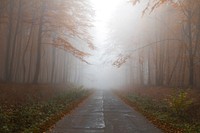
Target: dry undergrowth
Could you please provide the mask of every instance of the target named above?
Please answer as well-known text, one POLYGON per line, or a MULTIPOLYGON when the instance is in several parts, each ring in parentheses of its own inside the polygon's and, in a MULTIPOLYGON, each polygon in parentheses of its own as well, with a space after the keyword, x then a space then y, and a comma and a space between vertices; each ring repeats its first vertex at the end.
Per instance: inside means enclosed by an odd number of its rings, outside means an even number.
POLYGON ((15 132, 15 133, 22 132, 44 132, 63 116, 68 113, 73 109, 81 102, 91 94, 91 91, 83 89, 82 87, 76 87, 73 85, 51 85, 45 84, 41 85, 21 84, 0 84, 0 123, 0 132, 6 133, 15 132))
POLYGON ((189 133, 196 133, 200 132, 200 91, 196 89, 190 90, 185 90, 168 88, 158 87, 156 88, 149 88, 131 89, 121 92, 123 91, 118 92, 119 96, 128 104, 136 109, 144 115, 153 123, 162 130, 167 133, 180 133, 184 132, 189 133), (172 104, 174 106, 169 106, 172 104))

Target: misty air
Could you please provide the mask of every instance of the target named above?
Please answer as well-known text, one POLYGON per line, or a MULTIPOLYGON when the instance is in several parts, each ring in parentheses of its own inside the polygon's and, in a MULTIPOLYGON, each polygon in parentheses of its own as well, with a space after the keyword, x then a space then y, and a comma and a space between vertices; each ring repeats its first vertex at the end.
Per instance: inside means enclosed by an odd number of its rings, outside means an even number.
POLYGON ((200 0, 0 0, 0 122, 0 133, 200 133, 200 0))

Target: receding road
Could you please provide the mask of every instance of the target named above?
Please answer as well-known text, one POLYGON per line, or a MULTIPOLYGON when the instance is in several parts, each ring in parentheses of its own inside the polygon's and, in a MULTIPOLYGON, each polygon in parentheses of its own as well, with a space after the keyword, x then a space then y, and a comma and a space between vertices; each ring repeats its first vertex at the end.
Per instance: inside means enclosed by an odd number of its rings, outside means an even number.
POLYGON ((69 115, 65 116, 64 118, 57 122, 54 128, 47 132, 50 133, 160 133, 162 132, 158 129, 147 120, 140 114, 125 104, 117 97, 115 95, 108 91, 98 91, 93 95, 77 108, 69 115))

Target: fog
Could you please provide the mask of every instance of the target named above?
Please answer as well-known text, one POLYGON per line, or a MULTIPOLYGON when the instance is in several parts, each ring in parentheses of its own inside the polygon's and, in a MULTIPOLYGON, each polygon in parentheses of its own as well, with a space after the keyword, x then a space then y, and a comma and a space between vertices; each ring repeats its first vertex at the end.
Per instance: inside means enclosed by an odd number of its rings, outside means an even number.
POLYGON ((0 6, 0 29, 1 33, 0 40, 1 44, 0 48, 0 82, 32 83, 65 84, 71 83, 84 86, 88 88, 108 89, 115 88, 126 88, 142 86, 199 86, 198 80, 200 79, 199 54, 200 56, 199 43, 199 23, 198 6, 194 4, 183 1, 171 1, 161 2, 156 0, 148 1, 143 0, 139 1, 135 0, 128 1, 124 0, 91 0, 81 1, 77 0, 71 1, 56 0, 44 1, 34 0, 34 2, 27 2, 23 1, 3 2, 0 6))
POLYGON ((200 0, 0 0, 0 120, 0 132, 106 132, 179 132, 200 132, 200 103, 200 92, 199 94, 200 83, 200 0))
POLYGON ((84 85, 94 88, 105 89, 118 88, 126 85, 127 81, 126 76, 127 66, 118 68, 112 66, 112 62, 117 58, 117 56, 127 50, 127 45, 126 47, 127 42, 134 41, 133 34, 136 34, 136 28, 139 22, 138 20, 141 19, 142 15, 141 13, 144 7, 144 4, 133 7, 131 3, 123 0, 108 0, 110 1, 104 0, 100 1, 96 0, 91 0, 92 5, 95 11, 95 20, 93 29, 92 33, 94 38, 93 39, 94 43, 97 48, 92 55, 89 60, 93 64, 85 67, 84 72, 88 78, 83 81, 84 85), (129 26, 132 25, 132 27, 129 26))

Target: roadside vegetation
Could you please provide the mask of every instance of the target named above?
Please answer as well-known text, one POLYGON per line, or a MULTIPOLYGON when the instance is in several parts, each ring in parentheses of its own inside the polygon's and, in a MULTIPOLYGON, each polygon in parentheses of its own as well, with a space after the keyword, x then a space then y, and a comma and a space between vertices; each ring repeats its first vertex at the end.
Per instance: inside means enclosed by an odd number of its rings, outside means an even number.
POLYGON ((0 97, 0 133, 8 133, 13 132, 17 133, 22 132, 26 133, 37 132, 44 132, 53 125, 57 121, 62 117, 68 113, 76 106, 87 97, 91 94, 91 91, 87 90, 82 87, 77 87, 72 85, 64 86, 37 85, 11 84, 0 84, 0 92, 1 90, 0 97))
POLYGON ((168 133, 199 133, 200 131, 200 95, 199 91, 193 90, 174 89, 164 88, 147 88, 143 89, 137 89, 131 90, 124 92, 117 92, 117 93, 124 101, 135 109, 142 113, 148 119, 159 128, 165 132, 168 133))

